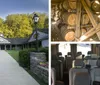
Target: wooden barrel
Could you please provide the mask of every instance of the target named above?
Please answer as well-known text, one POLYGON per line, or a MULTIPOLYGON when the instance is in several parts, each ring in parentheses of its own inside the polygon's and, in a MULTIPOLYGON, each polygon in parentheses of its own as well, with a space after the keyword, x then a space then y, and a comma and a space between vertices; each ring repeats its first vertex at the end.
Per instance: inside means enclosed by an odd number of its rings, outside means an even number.
POLYGON ((83 14, 82 17, 82 21, 81 21, 83 25, 84 25, 88 24, 90 20, 87 14, 83 14))
POLYGON ((63 22, 69 25, 70 25, 74 26, 76 23, 76 14, 74 13, 69 13, 65 12, 62 16, 63 22))
POLYGON ((55 14, 55 11, 53 7, 51 10, 51 18, 54 18, 55 14))
POLYGON ((71 9, 76 9, 76 1, 78 0, 68 0, 69 6, 71 9))
POLYGON ((65 0, 63 3, 63 8, 66 10, 70 9, 69 5, 67 0, 65 0))
POLYGON ((63 3, 63 7, 65 10, 72 9, 76 9, 76 1, 74 0, 75 1, 71 0, 65 0, 63 3))
POLYGON ((92 3, 91 7, 94 12, 100 12, 100 0, 94 0, 92 3))
POLYGON ((82 34, 80 35, 84 35, 87 31, 87 29, 86 28, 82 28, 81 30, 82 34))
POLYGON ((59 20, 60 19, 62 19, 62 17, 65 12, 60 10, 58 13, 59 20))
POLYGON ((52 5, 51 14, 51 18, 55 19, 53 18, 55 17, 59 17, 57 15, 59 10, 57 5, 53 6, 52 5))
POLYGON ((100 15, 94 14, 95 19, 99 24, 100 22, 100 15))
POLYGON ((62 12, 60 10, 57 15, 58 15, 58 16, 60 20, 61 16, 62 12))
POLYGON ((59 35, 58 23, 51 26, 51 40, 54 41, 58 41, 59 39, 59 37, 58 33, 59 35))
MULTIPOLYGON (((63 12, 62 18, 63 22, 69 25, 74 26, 76 25, 76 16, 78 16, 74 13, 70 13, 66 12, 64 14, 63 12)), ((89 23, 90 21, 90 20, 87 14, 83 14, 82 17, 81 21, 82 25, 85 25, 89 23)))
POLYGON ((63 2, 62 2, 58 4, 59 6, 58 5, 59 10, 63 10, 64 9, 63 6, 63 2))
POLYGON ((65 25, 61 27, 61 34, 64 40, 69 41, 73 41, 75 38, 75 33, 73 29, 67 29, 67 26, 65 25))

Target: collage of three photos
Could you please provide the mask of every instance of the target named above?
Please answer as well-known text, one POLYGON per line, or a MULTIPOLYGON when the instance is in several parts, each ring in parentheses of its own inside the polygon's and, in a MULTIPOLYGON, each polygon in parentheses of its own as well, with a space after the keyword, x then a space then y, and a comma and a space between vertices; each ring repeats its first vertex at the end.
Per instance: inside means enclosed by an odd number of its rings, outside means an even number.
POLYGON ((1 0, 0 7, 0 85, 100 85, 100 0, 1 0))

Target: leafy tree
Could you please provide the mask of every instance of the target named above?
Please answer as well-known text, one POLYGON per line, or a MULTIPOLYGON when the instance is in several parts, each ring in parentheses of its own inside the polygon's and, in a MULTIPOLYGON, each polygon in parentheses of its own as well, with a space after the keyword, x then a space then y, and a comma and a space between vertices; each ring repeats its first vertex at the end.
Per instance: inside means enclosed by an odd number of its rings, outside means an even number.
MULTIPOLYGON (((12 14, 7 16, 5 22, 1 17, 0 20, 0 33, 3 33, 5 37, 10 38, 20 38, 21 36, 21 38, 25 37, 29 37, 30 35, 34 30, 34 23, 32 19, 33 15, 34 14, 12 14)), ((46 14, 42 13, 37 13, 39 16, 40 17, 39 22, 37 25, 37 27, 43 29, 44 28, 48 28, 48 16, 46 14)))

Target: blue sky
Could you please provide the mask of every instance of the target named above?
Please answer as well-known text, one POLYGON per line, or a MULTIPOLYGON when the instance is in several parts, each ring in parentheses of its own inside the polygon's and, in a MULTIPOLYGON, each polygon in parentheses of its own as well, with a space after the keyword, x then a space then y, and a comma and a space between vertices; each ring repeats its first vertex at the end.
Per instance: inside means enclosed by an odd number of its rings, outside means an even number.
POLYGON ((33 13, 34 11, 47 13, 48 15, 48 0, 0 0, 0 17, 4 19, 5 19, 8 14, 25 13, 33 13))

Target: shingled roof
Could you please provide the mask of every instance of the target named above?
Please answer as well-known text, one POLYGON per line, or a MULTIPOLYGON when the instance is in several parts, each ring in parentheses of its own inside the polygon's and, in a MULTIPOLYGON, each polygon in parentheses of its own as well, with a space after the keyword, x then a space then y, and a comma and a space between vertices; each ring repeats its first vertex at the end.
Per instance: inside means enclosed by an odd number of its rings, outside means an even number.
MULTIPOLYGON (((48 39, 48 34, 40 31, 39 29, 37 32, 39 34, 38 36, 38 40, 43 40, 48 39)), ((28 40, 28 42, 32 42, 36 40, 36 38, 34 38, 34 34, 35 36, 36 32, 33 32, 28 40)))
POLYGON ((12 43, 10 44, 23 44, 27 42, 28 38, 5 38, 10 42, 12 43))
POLYGON ((10 44, 12 42, 10 42, 6 39, 4 37, 0 37, 0 44, 10 44))
POLYGON ((48 28, 40 29, 38 27, 38 31, 48 34, 49 30, 48 32, 48 28))
MULTIPOLYGON (((31 38, 33 43, 34 40, 35 42, 35 37, 34 39, 33 34, 36 32, 34 31, 29 38, 4 38, 4 36, 0 36, 0 44, 18 44, 16 45, 21 44, 28 43, 31 38)), ((38 40, 41 40, 48 39, 48 29, 44 29, 46 28, 42 29, 38 29, 39 36, 38 40)))

